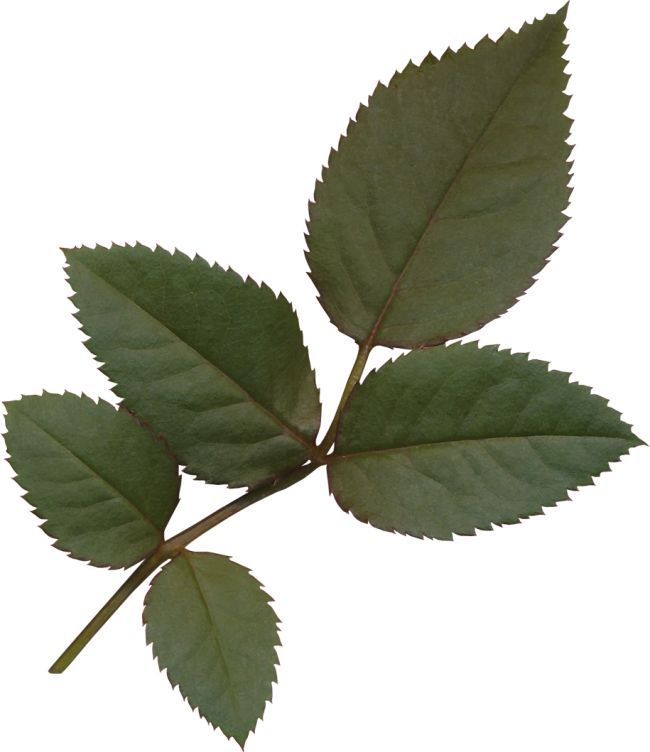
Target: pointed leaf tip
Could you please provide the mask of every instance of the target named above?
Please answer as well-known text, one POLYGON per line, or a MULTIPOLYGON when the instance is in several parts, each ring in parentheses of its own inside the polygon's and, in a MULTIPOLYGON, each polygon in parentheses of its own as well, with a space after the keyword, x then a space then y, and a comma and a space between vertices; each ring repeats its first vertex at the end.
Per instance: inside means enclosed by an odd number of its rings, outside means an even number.
POLYGON ((147 642, 151 643, 161 669, 166 669, 170 684, 178 686, 184 698, 212 725, 243 747, 249 735, 263 715, 266 703, 271 700, 277 657, 275 647, 278 643, 277 618, 269 603, 269 598, 246 568, 221 555, 186 551, 166 565, 154 580, 146 596, 143 616, 147 642))
POLYGON ((46 520, 40 527, 55 540, 55 546, 76 558, 98 566, 127 567, 142 559, 160 543, 164 529, 177 504, 180 481, 177 464, 168 454, 163 444, 156 440, 129 415, 114 408, 102 399, 97 402, 86 396, 47 394, 34 396, 7 403, 7 428, 6 441, 10 464, 16 472, 16 480, 26 491, 25 498, 40 519, 46 520))
POLYGON ((244 282, 237 273, 178 252, 172 254, 159 247, 153 251, 139 244, 134 247, 114 247, 111 251, 80 249, 69 257, 68 277, 76 296, 77 316, 89 338, 85 345, 103 365, 102 370, 116 386, 114 391, 157 432, 163 434, 188 473, 210 482, 235 486, 254 485, 305 462, 320 425, 320 405, 309 358, 295 312, 285 298, 251 280, 244 282))
POLYGON ((547 363, 493 347, 479 348, 474 343, 413 352, 385 365, 356 388, 341 419, 335 449, 328 466, 329 485, 339 505, 359 519, 386 530, 447 540, 498 524, 510 524, 536 514, 566 498, 568 491, 589 484, 640 441, 607 403, 584 386, 569 381, 568 374, 549 370, 547 363))
POLYGON ((402 73, 395 73, 388 86, 378 86, 358 121, 352 121, 315 190, 308 228, 309 263, 323 306, 336 326, 359 342, 411 348, 433 345, 469 333, 508 310, 531 284, 553 249, 568 201, 566 151, 569 126, 565 111, 564 32, 558 23, 566 10, 524 26, 519 33, 506 32, 497 43, 484 39, 473 48, 446 53, 436 64, 407 65, 402 73))

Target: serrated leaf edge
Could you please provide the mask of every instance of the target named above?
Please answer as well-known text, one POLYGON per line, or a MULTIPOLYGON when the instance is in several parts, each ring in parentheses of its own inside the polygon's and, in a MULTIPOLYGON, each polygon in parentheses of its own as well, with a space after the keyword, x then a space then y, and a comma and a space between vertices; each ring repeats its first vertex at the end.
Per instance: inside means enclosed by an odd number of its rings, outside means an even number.
MULTIPOLYGON (((379 90, 389 88, 402 75, 408 72, 417 72, 426 64, 438 63, 449 57, 455 56, 473 50, 481 43, 499 44, 502 40, 552 15, 566 14, 568 2, 554 14, 550 13, 539 17, 530 22, 524 22, 517 32, 509 27, 495 40, 486 35, 473 46, 464 43, 457 51, 449 47, 438 59, 431 51, 425 56, 418 67, 411 60, 400 70, 396 71, 391 77, 387 85, 379 80, 366 105, 361 103, 355 115, 349 121, 344 133, 340 135, 336 146, 330 148, 328 159, 322 167, 320 178, 316 179, 313 197, 308 201, 308 214, 304 236, 307 247, 302 251, 309 267, 309 250, 310 229, 313 207, 317 204, 316 192, 323 183, 332 161, 340 150, 342 142, 348 138, 358 123, 360 117, 370 108, 373 98, 379 90)), ((567 192, 567 201, 564 209, 560 213, 565 219, 559 230, 556 240, 552 243, 548 254, 528 280, 528 284, 520 294, 516 296, 499 311, 485 319, 480 319, 469 329, 456 331, 447 336, 436 338, 423 342, 412 342, 405 339, 396 344, 376 340, 376 334, 386 311, 381 312, 368 339, 374 344, 386 346, 411 349, 433 347, 468 335, 479 330, 489 322, 499 319, 518 303, 531 289, 557 249, 569 216, 567 212, 570 207, 573 187, 569 185, 572 174, 573 162, 572 158, 573 146, 568 142, 572 139, 570 127, 565 143, 569 148, 566 163, 568 167, 567 192)), ((308 269, 307 274, 315 289, 318 301, 331 321, 342 334, 349 336, 360 345, 364 342, 365 337, 355 337, 345 330, 349 327, 334 312, 329 310, 313 280, 313 273, 308 269)), ((565 54, 569 46, 564 42, 562 58, 565 62, 564 70, 568 64, 565 54)), ((410 265, 411 254, 397 280, 410 265)), ((565 111, 563 116, 570 126, 573 122, 567 115, 565 111)), ((564 92, 568 108, 571 97, 564 92)), ((567 74, 567 82, 571 77, 567 74)))
MULTIPOLYGON (((121 401, 120 406, 149 428, 151 432, 166 444, 175 460, 181 465, 184 473, 197 480, 214 485, 210 480, 191 464, 184 464, 170 446, 167 438, 163 433, 155 431, 138 413, 130 408, 125 397, 120 391, 119 385, 111 379, 106 370, 106 365, 93 350, 93 338, 85 329, 80 317, 80 311, 73 302, 77 294, 72 286, 67 269, 69 265, 68 254, 80 251, 118 252, 124 249, 132 250, 139 248, 152 254, 161 253, 185 258, 188 262, 202 265, 209 269, 215 268, 227 274, 243 284, 252 284, 260 290, 269 293, 282 304, 287 306, 294 316, 300 333, 300 341, 306 352, 309 365, 309 370, 319 406, 322 411, 321 393, 317 382, 315 369, 312 364, 304 334, 299 322, 296 309, 282 292, 277 293, 264 282, 258 282, 250 276, 243 277, 230 266, 223 267, 217 262, 211 263, 197 253, 193 257, 175 247, 172 252, 157 244, 153 249, 136 240, 132 246, 128 243, 120 244, 113 242, 108 247, 97 243, 93 246, 82 245, 71 247, 61 247, 67 262, 65 269, 67 280, 72 292, 68 299, 76 306, 72 314, 78 323, 78 329, 86 338, 83 343, 97 364, 98 370, 109 380, 109 388, 121 401)), ((259 405, 288 435, 292 436, 309 452, 313 450, 320 426, 321 416, 319 414, 319 424, 310 436, 302 433, 299 429, 287 425, 270 410, 261 405, 257 400, 248 395, 252 402, 259 405)), ((233 489, 245 487, 246 484, 226 483, 220 484, 233 489)), ((268 481, 273 475, 254 484, 258 485, 268 481)), ((296 468, 283 468, 282 472, 287 472, 296 468)), ((244 391, 237 381, 233 379, 239 388, 244 391)))
POLYGON ((561 503, 572 500, 570 493, 578 492, 582 488, 594 485, 596 480, 606 473, 612 471, 612 465, 622 462, 622 458, 630 454, 631 446, 621 453, 617 459, 609 461, 605 469, 591 476, 590 481, 570 487, 566 489, 566 496, 540 505, 539 511, 528 514, 520 515, 515 519, 497 523, 491 523, 485 527, 474 527, 471 532, 460 532, 453 530, 449 537, 420 534, 373 522, 372 515, 361 515, 354 510, 351 505, 342 503, 336 495, 337 491, 333 482, 328 468, 328 486, 329 492, 334 498, 338 506, 345 512, 352 515, 358 521, 367 524, 384 531, 418 539, 422 539, 446 541, 453 541, 455 536, 467 537, 476 535, 479 531, 486 532, 493 532, 496 527, 501 528, 507 525, 513 525, 536 516, 544 515, 547 508, 553 508, 561 503))
POLYGON ((265 699, 264 707, 245 737, 241 740, 233 735, 228 734, 221 728, 210 721, 196 704, 187 696, 178 682, 170 676, 168 668, 157 653, 153 639, 149 635, 148 623, 146 618, 147 608, 150 602, 151 592, 154 584, 174 561, 174 558, 165 564, 150 582, 144 598, 144 605, 142 617, 142 623, 145 629, 146 646, 151 646, 153 657, 161 674, 165 673, 173 691, 177 688, 182 698, 193 711, 212 728, 221 732, 226 738, 235 740, 242 750, 251 733, 255 733, 258 723, 263 720, 266 709, 273 699, 273 685, 277 685, 277 669, 279 665, 279 659, 276 647, 281 647, 280 632, 281 621, 271 604, 275 602, 263 585, 252 573, 250 569, 236 561, 231 556, 209 552, 199 552, 187 550, 189 554, 204 553, 222 557, 245 570, 258 587, 275 617, 277 642, 273 646, 275 660, 273 665, 274 677, 271 682, 268 695, 265 699))
MULTIPOLYGON (((587 392, 591 397, 599 400, 618 417, 621 423, 628 428, 635 443, 631 443, 617 458, 607 462, 607 468, 593 475, 588 483, 580 484, 566 489, 567 496, 541 505, 539 511, 533 514, 521 515, 515 520, 502 523, 491 523, 485 531, 493 531, 495 526, 501 527, 518 523, 533 516, 544 514, 544 509, 554 507, 561 502, 572 500, 568 493, 579 491, 580 488, 594 485, 594 481, 606 472, 611 472, 613 464, 620 462, 622 458, 630 454, 631 449, 648 444, 632 432, 632 425, 622 420, 620 412, 611 406, 609 400, 594 392, 592 388, 577 381, 571 381, 572 373, 549 368, 550 364, 542 359, 532 357, 530 353, 513 352, 510 348, 493 345, 480 346, 477 341, 465 343, 456 342, 444 345, 445 349, 464 348, 472 348, 476 350, 487 350, 507 354, 521 361, 543 364, 547 367, 547 372, 562 375, 571 386, 587 392)), ((336 446, 345 422, 350 406, 354 401, 355 395, 362 391, 365 384, 377 378, 383 369, 391 367, 404 358, 416 357, 420 351, 430 348, 421 348, 401 354, 370 370, 362 381, 355 386, 341 414, 337 429, 334 450, 327 458, 328 491, 341 509, 359 521, 386 531, 421 539, 453 540, 453 535, 467 536, 474 535, 483 528, 477 527, 470 533, 452 531, 452 538, 441 538, 424 534, 419 535, 396 528, 376 525, 369 516, 360 515, 352 509, 352 505, 343 503, 339 498, 330 469, 333 462, 346 456, 355 456, 360 453, 351 453, 347 455, 337 455, 336 446)))
MULTIPOLYGON (((155 546, 143 556, 132 562, 122 565, 115 565, 92 558, 88 558, 77 555, 62 544, 58 538, 50 531, 49 519, 40 513, 37 507, 28 499, 29 493, 20 483, 19 475, 13 467, 11 455, 6 447, 6 459, 13 471, 11 478, 21 491, 20 498, 27 504, 30 512, 41 522, 37 525, 51 541, 52 547, 66 554, 69 558, 94 567, 98 569, 104 569, 116 571, 128 569, 144 559, 156 550, 158 546, 155 546)), ((119 408, 100 397, 93 398, 82 391, 78 393, 66 390, 60 393, 48 391, 44 389, 40 393, 25 395, 18 399, 5 401, 3 405, 6 411, 8 405, 14 402, 19 402, 22 397, 70 396, 82 399, 86 399, 96 405, 106 406, 117 413, 119 408)), ((164 447, 166 452, 174 462, 177 462, 176 458, 168 453, 166 443, 150 431, 146 431, 151 439, 164 447)), ((135 424, 146 430, 141 421, 130 410, 125 413, 130 415, 135 424)), ((178 480, 177 501, 180 495, 180 489, 182 477, 179 471, 177 475, 178 480)), ((10 432, 6 428, 1 434, 3 438, 10 432)), ((164 541, 164 529, 160 534, 160 542, 164 541)))

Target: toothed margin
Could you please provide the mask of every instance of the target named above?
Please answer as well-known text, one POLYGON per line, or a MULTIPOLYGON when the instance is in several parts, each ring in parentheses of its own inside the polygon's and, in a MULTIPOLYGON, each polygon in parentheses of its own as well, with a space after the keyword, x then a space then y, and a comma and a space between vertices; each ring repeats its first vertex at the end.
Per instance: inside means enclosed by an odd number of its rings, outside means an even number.
MULTIPOLYGON (((429 52, 418 67, 410 60, 401 71, 397 71, 385 86, 380 80, 368 100, 368 105, 361 103, 355 116, 349 120, 346 130, 339 138, 336 148, 331 148, 328 159, 322 168, 320 177, 316 180, 313 196, 308 202, 307 230, 304 234, 307 248, 302 251, 309 267, 310 241, 310 229, 313 217, 311 212, 318 201, 317 193, 320 186, 325 182, 328 170, 338 154, 344 141, 349 138, 372 104, 373 99, 379 91, 394 88, 404 76, 417 75, 428 68, 433 69, 438 64, 472 51, 480 45, 499 45, 503 40, 518 35, 524 28, 531 28, 534 24, 555 15, 560 21, 565 22, 568 6, 568 2, 555 13, 545 14, 539 17, 535 16, 533 21, 523 23, 517 32, 508 27, 496 41, 486 35, 472 47, 464 44, 456 51, 448 47, 439 59, 429 52)), ((479 319, 468 328, 425 341, 411 341, 407 339, 396 341, 374 337, 373 344, 394 348, 414 349, 431 347, 464 337, 480 329, 488 323, 499 318, 509 311, 532 287, 556 250, 569 216, 567 212, 571 205, 571 197, 573 189, 570 185, 573 165, 572 157, 573 145, 569 143, 572 136, 572 130, 570 126, 564 144, 569 148, 566 161, 568 166, 567 191, 567 201, 564 209, 559 213, 566 219, 559 228, 557 239, 551 244, 549 253, 529 279, 528 283, 524 289, 494 314, 484 319, 479 319)), ((330 320, 340 332, 350 337, 359 345, 365 341, 368 333, 364 331, 356 333, 352 331, 357 327, 345 323, 334 310, 330 310, 327 303, 323 299, 313 278, 313 273, 309 271, 308 276, 316 290, 316 298, 330 320)), ((562 71, 566 77, 566 85, 570 79, 570 75, 565 73, 568 62, 565 55, 569 45, 563 42, 561 59, 565 62, 562 71)), ((566 114, 571 98, 564 89, 563 93, 566 103, 563 115, 569 126, 574 122, 566 114)))
MULTIPOLYGON (((631 425, 621 418, 621 412, 611 407, 609 400, 594 392, 592 388, 577 381, 571 381, 572 373, 551 369, 549 363, 541 359, 532 357, 530 353, 513 352, 510 348, 497 345, 485 345, 481 347, 478 342, 456 343, 444 345, 445 350, 470 348, 479 351, 491 351, 510 356, 517 361, 546 366, 546 372, 563 376, 572 389, 585 392, 618 417, 621 424, 630 430, 631 438, 639 443, 632 444, 615 459, 607 460, 607 467, 591 476, 589 480, 584 483, 567 488, 565 497, 544 503, 535 512, 519 515, 514 519, 491 523, 485 527, 476 526, 471 532, 463 532, 452 530, 449 538, 414 533, 387 525, 376 520, 376 515, 365 515, 358 513, 352 508, 353 502, 349 504, 342 501, 333 481, 330 469, 333 462, 340 456, 336 454, 336 447, 342 432, 350 407, 364 387, 378 378, 383 370, 399 364, 405 358, 417 358, 421 356, 423 348, 400 354, 396 357, 369 371, 363 381, 356 385, 342 412, 337 429, 333 455, 329 455, 327 465, 328 491, 342 510, 350 514, 357 520, 382 530, 420 539, 454 540, 454 536, 475 536, 478 530, 491 531, 496 527, 517 524, 531 517, 545 514, 543 509, 556 507, 560 503, 571 500, 570 493, 579 491, 581 488, 591 486, 603 473, 611 471, 613 466, 630 454, 631 449, 648 445, 634 433, 631 425)), ((395 447, 396 452, 401 447, 395 447)))
MULTIPOLYGON (((21 499, 25 502, 30 509, 29 510, 39 521, 38 526, 51 541, 51 546, 56 549, 63 552, 70 558, 76 561, 93 566, 100 569, 116 570, 122 570, 126 568, 100 562, 78 556, 61 545, 56 536, 48 532, 48 519, 40 513, 35 505, 30 502, 29 498, 29 492, 20 484, 19 475, 13 468, 12 460, 12 456, 9 452, 5 438, 8 434, 10 430, 6 429, 2 434, 6 448, 6 460, 12 469, 13 473, 11 478, 21 491, 19 495, 21 499)), ((24 395, 29 397, 58 396, 62 396, 69 395, 77 397, 86 397, 92 401, 92 398, 82 393, 76 394, 67 390, 60 394, 41 390, 40 394, 24 395)), ((6 417, 7 406, 12 402, 19 402, 20 399, 3 402, 6 417)))
MULTIPOLYGON (((30 492, 21 485, 19 473, 15 471, 5 438, 6 454, 6 459, 14 472, 11 478, 21 490, 20 497, 30 508, 30 512, 41 522, 38 526, 51 541, 51 546, 64 553, 72 559, 99 569, 106 569, 115 571, 128 569, 147 557, 157 549, 157 545, 153 547, 142 556, 134 561, 121 565, 115 565, 96 559, 79 556, 62 544, 56 536, 50 532, 51 521, 39 511, 38 507, 30 501, 30 492)), ((94 398, 82 391, 77 393, 65 389, 62 393, 50 392, 43 389, 40 394, 24 395, 17 399, 4 402, 5 416, 7 412, 7 406, 13 402, 19 403, 23 397, 72 397, 76 399, 86 400, 103 409, 108 408, 114 412, 119 412, 118 408, 100 397, 94 398)), ((151 433, 147 432, 155 443, 161 444, 169 458, 177 464, 176 459, 167 452, 166 444, 158 439, 151 433)), ((145 430, 140 420, 132 413, 125 411, 137 426, 145 430)), ((182 477, 178 470, 177 503, 180 495, 180 489, 182 477)), ((2 434, 3 439, 10 432, 7 427, 2 434)), ((160 542, 164 541, 164 528, 160 533, 160 542)))
POLYGON ((259 716, 242 741, 224 731, 207 718, 201 710, 185 693, 179 682, 170 676, 168 668, 158 654, 153 640, 150 636, 149 624, 147 620, 147 610, 151 600, 151 595, 154 585, 174 563, 173 559, 165 564, 150 582, 144 600, 142 623, 145 628, 145 638, 147 646, 151 646, 153 659, 157 663, 159 671, 166 674, 172 690, 178 689, 180 695, 193 712, 197 712, 200 718, 205 721, 215 730, 221 731, 227 739, 234 739, 243 751, 246 742, 251 734, 255 733, 258 723, 263 720, 268 705, 273 701, 273 686, 277 684, 277 670, 279 666, 279 659, 276 648, 281 647, 280 631, 281 621, 271 605, 275 602, 261 582, 254 577, 250 569, 240 564, 229 556, 212 552, 198 552, 186 550, 190 554, 196 554, 201 553, 226 559, 246 572, 258 587, 275 618, 276 634, 277 642, 272 646, 275 659, 272 667, 273 677, 270 683, 268 694, 264 701, 264 705, 259 716))
POLYGON ((423 534, 418 534, 379 523, 373 519, 373 515, 361 515, 350 507, 343 504, 336 496, 336 492, 328 471, 328 488, 330 495, 334 497, 339 508, 353 517, 358 521, 383 531, 423 540, 435 540, 452 542, 457 537, 467 537, 476 536, 478 532, 492 532, 496 528, 502 528, 508 525, 514 525, 536 516, 544 515, 547 508, 553 508, 561 503, 572 500, 569 494, 579 491, 583 488, 594 485, 596 480, 600 478, 604 473, 612 471, 612 465, 617 464, 630 454, 630 450, 636 447, 630 447, 619 455, 619 459, 608 462, 608 467, 599 472, 592 475, 590 480, 582 484, 567 488, 565 497, 542 504, 538 511, 521 515, 514 519, 491 523, 485 527, 476 526, 471 532, 460 532, 452 530, 450 537, 446 537, 423 534))
MULTIPOLYGON (((632 425, 621 419, 622 413, 611 407, 610 400, 598 394, 593 392, 593 388, 583 384, 576 380, 571 381, 572 373, 551 368, 549 363, 526 352, 513 352, 510 347, 493 344, 480 345, 476 340, 466 343, 456 342, 449 344, 444 344, 443 350, 466 349, 473 349, 477 351, 491 351, 508 355, 516 360, 545 366, 547 372, 563 376, 572 387, 588 393, 594 398, 602 402, 604 407, 606 407, 618 416, 621 423, 632 431, 632 425)), ((356 385, 342 413, 337 430, 336 440, 338 440, 347 414, 358 393, 363 390, 365 386, 375 380, 383 370, 396 365, 405 358, 417 358, 423 350, 427 350, 431 348, 421 348, 398 354, 392 359, 370 370, 362 381, 356 385)), ((646 444, 634 434, 634 438, 638 439, 642 444, 646 444)))
MULTIPOLYGON (((126 243, 122 245, 112 242, 110 246, 96 244, 92 247, 84 245, 60 248, 66 259, 66 279, 72 291, 69 300, 74 304, 77 293, 72 286, 67 270, 70 263, 68 255, 77 251, 117 253, 126 249, 158 255, 175 256, 183 258, 187 263, 200 265, 209 270, 215 270, 230 277, 239 284, 255 286, 263 295, 271 297, 290 311, 295 321, 302 346, 306 351, 311 383, 315 392, 319 410, 318 418, 310 432, 306 434, 296 426, 289 425, 309 443, 314 444, 321 426, 322 416, 321 392, 316 381, 316 371, 312 364, 305 338, 295 308, 282 292, 276 292, 264 282, 258 282, 249 276, 245 278, 231 267, 223 267, 215 261, 211 263, 198 254, 191 256, 176 248, 171 252, 158 244, 152 249, 136 240, 133 245, 126 243)), ((175 461, 182 466, 182 472, 197 480, 210 484, 222 484, 231 489, 244 488, 253 488, 263 484, 282 474, 297 469, 294 465, 281 468, 276 472, 256 482, 252 485, 244 483, 228 483, 212 480, 193 465, 184 463, 171 446, 167 437, 157 431, 134 410, 129 407, 127 399, 120 391, 119 385, 111 379, 106 370, 106 365, 93 350, 93 338, 85 329, 80 317, 80 310, 75 306, 76 311, 72 314, 79 324, 78 328, 86 337, 84 344, 98 365, 98 369, 108 380, 111 391, 121 400, 120 406, 149 429, 152 434, 165 443, 175 461)))

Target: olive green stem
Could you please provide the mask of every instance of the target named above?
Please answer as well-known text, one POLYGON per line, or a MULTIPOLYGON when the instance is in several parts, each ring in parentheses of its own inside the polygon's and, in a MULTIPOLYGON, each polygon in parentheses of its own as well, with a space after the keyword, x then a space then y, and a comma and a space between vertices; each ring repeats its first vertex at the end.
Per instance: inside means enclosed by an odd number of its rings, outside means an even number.
POLYGON ((347 403, 354 388, 360 380, 366 365, 368 358, 373 346, 372 340, 370 338, 359 345, 358 353, 345 386, 337 409, 331 424, 326 434, 318 448, 322 455, 326 455, 334 443, 341 415, 347 403))
POLYGON ((128 598, 158 567, 165 559, 160 553, 161 549, 159 548, 139 565, 122 585, 111 597, 52 665, 49 670, 50 673, 60 674, 69 666, 93 637, 117 610, 128 598))
POLYGON ((203 534, 230 517, 257 502, 297 483, 305 478, 324 463, 311 462, 252 490, 219 509, 165 542, 161 548, 164 552, 166 558, 172 558, 182 551, 187 545, 203 534))
POLYGON ((49 669, 50 673, 62 673, 74 660, 99 630, 138 587, 166 561, 176 556, 190 543, 203 534, 235 514, 261 500, 293 485, 306 477, 319 467, 321 463, 312 462, 249 491, 163 543, 135 569, 128 578, 84 628, 49 669))
POLYGON ((332 422, 324 438, 312 454, 312 461, 307 464, 251 490, 164 542, 137 567, 123 584, 97 613, 49 669, 51 673, 63 673, 99 630, 138 587, 142 584, 166 561, 178 555, 191 542, 228 518, 259 501, 293 485, 306 477, 325 462, 325 456, 334 443, 341 415, 354 388, 360 380, 373 345, 371 337, 361 344, 332 422))

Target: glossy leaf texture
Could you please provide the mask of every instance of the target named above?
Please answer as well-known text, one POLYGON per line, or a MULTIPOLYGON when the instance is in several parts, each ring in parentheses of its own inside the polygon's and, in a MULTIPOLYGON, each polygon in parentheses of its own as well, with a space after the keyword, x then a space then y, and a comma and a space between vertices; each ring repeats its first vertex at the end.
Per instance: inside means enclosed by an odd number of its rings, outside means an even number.
POLYGON ((155 438, 130 415, 103 401, 96 403, 88 397, 66 393, 62 395, 45 393, 41 396, 28 396, 6 404, 6 441, 10 462, 17 475, 16 480, 27 492, 25 498, 35 509, 35 515, 45 520, 42 529, 56 540, 54 546, 96 566, 127 567, 142 559, 160 544, 164 530, 178 502, 180 479, 177 464, 161 441, 155 438))
POLYGON ((446 53, 439 61, 430 56, 418 66, 410 64, 387 85, 379 84, 366 107, 362 105, 317 183, 310 209, 307 259, 324 308, 338 328, 358 342, 408 348, 438 344, 474 330, 508 310, 533 282, 557 243, 569 197, 569 120, 564 114, 567 104, 564 50, 566 8, 515 31, 507 31, 496 43, 486 37, 474 47, 446 53))
POLYGON ((247 569, 222 555, 185 551, 166 565, 155 578, 145 599, 144 619, 147 641, 152 644, 161 669, 165 669, 172 686, 178 686, 184 698, 211 724, 243 746, 249 734, 263 714, 266 702, 271 700, 272 684, 276 679, 277 618, 269 603, 270 599, 247 569))
POLYGON ((102 369, 116 385, 114 390, 128 407, 163 434, 188 472, 208 482, 239 486, 254 485, 305 462, 319 427, 320 405, 313 373, 295 313, 284 297, 278 297, 268 288, 199 258, 138 246, 67 250, 68 273, 83 330, 91 338, 85 343, 104 365, 102 369))
POLYGON ((592 394, 589 388, 569 381, 568 374, 549 370, 546 363, 504 350, 467 344, 412 352, 370 374, 354 392, 340 424, 335 453, 328 467, 330 488, 340 506, 360 520, 386 530, 422 537, 451 539, 453 534, 467 535, 496 525, 515 523, 565 499, 568 491, 587 484, 633 447, 642 443, 603 398, 592 394))

